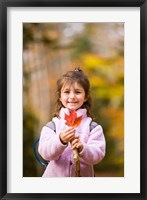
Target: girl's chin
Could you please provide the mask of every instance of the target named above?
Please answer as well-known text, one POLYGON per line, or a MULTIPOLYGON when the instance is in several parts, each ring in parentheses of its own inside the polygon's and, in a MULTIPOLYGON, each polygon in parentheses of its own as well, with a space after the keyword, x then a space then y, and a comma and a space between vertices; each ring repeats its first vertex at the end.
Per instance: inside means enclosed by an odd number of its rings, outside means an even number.
POLYGON ((77 110, 79 108, 73 107, 68 107, 69 110, 77 110))
POLYGON ((75 106, 68 106, 67 108, 70 110, 77 110, 79 108, 75 106))

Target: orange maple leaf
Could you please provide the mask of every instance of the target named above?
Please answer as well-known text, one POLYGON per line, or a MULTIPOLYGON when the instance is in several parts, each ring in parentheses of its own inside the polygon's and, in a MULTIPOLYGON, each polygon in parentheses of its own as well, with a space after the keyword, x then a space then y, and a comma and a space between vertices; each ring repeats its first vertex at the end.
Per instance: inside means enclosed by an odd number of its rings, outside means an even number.
POLYGON ((82 118, 82 116, 78 117, 77 118, 77 114, 75 110, 72 110, 70 113, 70 115, 65 114, 65 118, 66 122, 65 124, 71 127, 75 128, 79 126, 81 122, 82 118))

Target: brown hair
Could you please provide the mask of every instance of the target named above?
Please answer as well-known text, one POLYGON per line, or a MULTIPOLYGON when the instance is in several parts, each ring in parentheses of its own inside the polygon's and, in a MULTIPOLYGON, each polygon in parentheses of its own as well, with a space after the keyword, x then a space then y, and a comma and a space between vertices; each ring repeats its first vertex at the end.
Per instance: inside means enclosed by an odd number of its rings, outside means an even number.
POLYGON ((56 109, 55 116, 57 117, 59 116, 59 112, 60 110, 63 106, 60 100, 61 92, 62 87, 63 87, 67 84, 71 85, 76 82, 80 84, 83 88, 85 92, 85 98, 87 99, 83 104, 81 108, 86 108, 87 110, 87 115, 90 116, 91 99, 90 94, 90 83, 87 76, 84 73, 80 68, 75 68, 75 70, 73 71, 69 71, 65 74, 63 74, 61 78, 57 81, 57 92, 56 109))

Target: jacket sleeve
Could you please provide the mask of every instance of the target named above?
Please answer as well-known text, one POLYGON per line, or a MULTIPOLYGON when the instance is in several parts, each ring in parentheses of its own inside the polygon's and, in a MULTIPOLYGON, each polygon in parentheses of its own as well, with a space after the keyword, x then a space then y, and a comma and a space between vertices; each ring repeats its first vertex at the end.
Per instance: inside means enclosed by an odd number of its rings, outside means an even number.
POLYGON ((79 154, 79 155, 85 163, 92 165, 99 163, 104 157, 105 156, 106 146, 105 138, 104 136, 102 127, 99 125, 98 124, 90 133, 89 138, 87 142, 83 144, 83 149, 79 154))
POLYGON ((39 143, 38 150, 39 154, 43 157, 42 158, 48 161, 53 160, 57 160, 62 153, 65 149, 68 146, 63 144, 62 144, 59 137, 59 134, 56 133, 51 129, 45 126, 44 126, 41 131, 41 133, 39 143))

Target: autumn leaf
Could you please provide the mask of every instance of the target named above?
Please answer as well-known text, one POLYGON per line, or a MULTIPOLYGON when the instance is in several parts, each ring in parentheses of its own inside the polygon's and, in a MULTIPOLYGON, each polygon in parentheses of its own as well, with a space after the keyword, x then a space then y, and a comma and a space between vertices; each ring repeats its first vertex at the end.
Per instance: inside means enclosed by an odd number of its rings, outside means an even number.
POLYGON ((65 114, 65 118, 66 122, 65 124, 71 127, 75 128, 79 126, 81 122, 82 118, 82 116, 78 117, 77 118, 77 114, 75 110, 72 110, 70 113, 70 115, 65 114))
MULTIPOLYGON (((65 114, 65 118, 66 122, 65 124, 71 127, 75 128, 79 126, 81 122, 82 118, 82 116, 78 117, 77 118, 77 114, 75 110, 72 110, 70 113, 70 115, 65 114)), ((78 153, 78 149, 73 149, 74 160, 75 166, 75 177, 80 177, 80 162, 78 153)))
MULTIPOLYGON (((65 114, 65 118, 66 122, 65 124, 71 127, 75 128, 79 126, 81 122, 82 118, 82 116, 78 117, 77 118, 77 114, 75 110, 72 110, 70 113, 70 115, 65 114)), ((80 162, 78 153, 78 149, 73 149, 74 160, 75 166, 75 177, 80 177, 80 162)))

